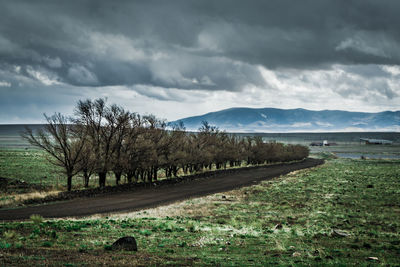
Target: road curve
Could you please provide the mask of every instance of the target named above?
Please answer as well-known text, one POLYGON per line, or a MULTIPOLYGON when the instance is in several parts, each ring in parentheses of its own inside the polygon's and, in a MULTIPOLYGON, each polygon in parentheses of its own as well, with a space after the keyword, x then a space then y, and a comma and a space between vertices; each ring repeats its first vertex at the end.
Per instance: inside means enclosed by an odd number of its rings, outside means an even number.
POLYGON ((263 180, 267 180, 297 170, 313 167, 322 164, 324 160, 312 159, 309 158, 303 161, 294 163, 273 165, 249 170, 244 170, 233 173, 223 173, 212 177, 193 180, 189 182, 182 182, 177 184, 148 188, 144 188, 131 192, 117 192, 90 198, 80 198, 68 201, 60 202, 49 204, 10 209, 0 209, 0 220, 22 220, 27 219, 33 214, 38 214, 46 218, 78 217, 101 213, 107 213, 138 210, 171 203, 176 201, 230 190, 244 186, 255 184, 263 180))

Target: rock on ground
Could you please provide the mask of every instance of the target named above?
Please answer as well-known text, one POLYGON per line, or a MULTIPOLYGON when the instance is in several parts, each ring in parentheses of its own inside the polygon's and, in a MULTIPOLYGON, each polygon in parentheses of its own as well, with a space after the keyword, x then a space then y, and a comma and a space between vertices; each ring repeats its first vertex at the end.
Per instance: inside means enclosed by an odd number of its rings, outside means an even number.
POLYGON ((120 250, 137 251, 137 244, 135 238, 131 236, 127 236, 119 239, 112 244, 112 249, 116 250, 120 250))

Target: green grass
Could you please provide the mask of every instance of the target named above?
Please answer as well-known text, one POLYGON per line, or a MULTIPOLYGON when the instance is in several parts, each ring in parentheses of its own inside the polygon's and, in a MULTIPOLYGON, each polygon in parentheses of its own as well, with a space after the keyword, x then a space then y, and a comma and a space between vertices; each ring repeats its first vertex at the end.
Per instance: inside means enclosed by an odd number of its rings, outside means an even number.
POLYGON ((157 265, 161 264, 222 266, 309 265, 341 266, 396 265, 400 265, 400 161, 356 160, 334 159, 317 168, 296 172, 262 184, 208 197, 195 199, 171 206, 160 216, 153 216, 150 210, 139 213, 132 217, 114 216, 97 219, 67 220, 44 220, 34 217, 34 221, 0 223, 0 249, 2 254, 12 263, 53 264, 58 263, 58 256, 65 264, 80 265, 84 263, 129 264, 157 265), (139 252, 121 252, 109 251, 112 242, 125 235, 132 235, 137 239, 139 252), (380 261, 368 260, 367 257, 377 257, 380 261), (334 230, 345 236, 339 237, 334 230))
MULTIPOLYGON (((36 149, 0 149, 0 177, 14 179, 28 183, 28 184, 39 185, 45 189, 49 190, 53 189, 66 190, 66 186, 67 180, 66 176, 63 172, 63 168, 52 165, 48 160, 48 156, 44 151, 36 149)), ((73 189, 83 189, 83 178, 79 176, 75 176, 73 179, 73 189)), ((91 177, 90 186, 93 187, 97 186, 97 177, 91 177)), ((24 193, 32 190, 28 188, 16 190, 20 193, 24 193)), ((107 185, 115 185, 115 179, 108 179, 107 185)))
POLYGON ((25 150, 21 149, 17 150, 0 149, 0 177, 16 179, 24 181, 28 183, 41 185, 47 187, 57 187, 62 185, 65 183, 64 175, 61 173, 62 169, 56 167, 49 163, 49 162, 46 158, 46 154, 42 151, 33 149, 25 150))

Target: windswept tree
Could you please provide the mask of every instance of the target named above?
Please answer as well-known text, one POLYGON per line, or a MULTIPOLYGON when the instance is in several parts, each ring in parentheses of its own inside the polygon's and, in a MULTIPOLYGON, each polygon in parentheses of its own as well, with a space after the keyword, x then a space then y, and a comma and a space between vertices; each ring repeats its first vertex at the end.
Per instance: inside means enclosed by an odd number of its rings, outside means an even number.
POLYGON ((166 174, 166 177, 173 177, 171 176, 177 177, 179 169, 181 168, 183 169, 185 164, 188 160, 188 156, 185 149, 188 143, 188 137, 185 131, 185 127, 182 122, 176 125, 172 125, 172 129, 168 132, 167 141, 168 145, 164 151, 164 157, 165 163, 164 170, 166 174))
POLYGON ((143 128, 142 126, 143 122, 142 117, 138 114, 132 113, 130 117, 128 130, 127 135, 121 147, 120 162, 122 166, 127 179, 129 183, 137 182, 139 168, 140 168, 143 155, 145 155, 146 149, 143 145, 142 138, 143 128))
POLYGON ((75 127, 68 118, 58 113, 57 113, 49 117, 45 115, 47 123, 43 129, 41 129, 34 133, 31 128, 27 128, 21 136, 31 144, 42 149, 48 153, 50 162, 55 165, 63 168, 63 171, 67 177, 67 190, 71 192, 72 186, 72 177, 81 171, 81 164, 83 151, 87 140, 87 136, 86 129, 81 127, 75 127))
POLYGON ((88 188, 89 186, 90 177, 95 173, 96 169, 96 155, 93 153, 91 140, 88 137, 87 139, 84 146, 81 159, 79 162, 80 169, 83 177, 84 185, 85 188, 88 188))
POLYGON ((147 171, 148 173, 149 182, 153 181, 157 181, 158 177, 157 174, 160 167, 165 167, 166 160, 165 157, 166 152, 170 144, 167 137, 166 124, 164 121, 157 119, 154 115, 144 116, 145 122, 145 139, 149 141, 151 147, 152 155, 148 159, 149 166, 147 171))
POLYGON ((201 171, 205 167, 212 168, 212 164, 214 163, 217 165, 215 161, 216 157, 216 153, 218 148, 217 145, 217 137, 219 133, 219 129, 215 126, 210 125, 207 121, 202 121, 202 126, 197 130, 199 131, 195 137, 195 143, 194 141, 197 157, 197 163, 195 169, 197 171, 201 171))
POLYGON ((122 107, 115 105, 107 106, 105 99, 101 99, 92 100, 79 101, 75 110, 75 113, 77 117, 73 122, 81 128, 86 129, 96 160, 94 167, 99 177, 99 187, 105 187, 107 174, 113 169, 115 161, 113 158, 115 155, 116 151, 120 150, 120 143, 123 139, 125 133, 125 129, 129 123, 129 112, 125 111, 122 107))
POLYGON ((126 140, 129 135, 131 116, 135 116, 126 111, 122 108, 116 105, 112 105, 110 111, 109 116, 107 116, 107 120, 108 124, 115 125, 116 130, 113 137, 112 146, 113 146, 111 159, 112 161, 112 170, 114 173, 117 185, 120 183, 121 177, 124 170, 123 162, 122 161, 123 147, 126 140))

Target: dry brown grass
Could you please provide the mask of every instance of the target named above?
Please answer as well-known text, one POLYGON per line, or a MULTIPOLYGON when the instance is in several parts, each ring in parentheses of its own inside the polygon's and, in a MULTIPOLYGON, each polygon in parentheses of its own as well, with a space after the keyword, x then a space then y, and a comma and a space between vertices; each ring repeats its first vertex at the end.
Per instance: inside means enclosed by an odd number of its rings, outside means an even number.
POLYGON ((14 194, 0 195, 0 206, 3 207, 12 207, 22 203, 27 200, 30 199, 40 199, 44 198, 48 196, 54 196, 61 192, 60 190, 55 190, 51 191, 40 191, 27 193, 19 194, 14 194))
POLYGON ((167 205, 143 210, 139 211, 119 213, 109 214, 99 214, 88 217, 90 219, 94 219, 101 218, 106 216, 110 218, 116 219, 135 218, 152 217, 156 218, 173 217, 179 216, 184 217, 200 217, 213 215, 216 203, 239 202, 246 198, 246 193, 262 189, 258 187, 267 187, 282 181, 293 182, 300 172, 305 172, 304 170, 300 171, 294 171, 284 176, 282 176, 271 181, 265 181, 260 184, 224 192, 202 197, 194 198, 187 200, 177 202, 167 205))
POLYGON ((239 190, 234 190, 202 197, 194 198, 177 202, 171 204, 143 210, 139 211, 128 212, 107 214, 98 214, 86 217, 85 219, 97 219, 106 217, 114 219, 139 218, 150 217, 156 218, 173 217, 200 217, 212 215, 215 208, 215 203, 220 203, 235 202, 240 200, 245 197, 243 189, 237 189, 239 190))

